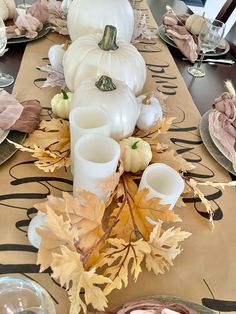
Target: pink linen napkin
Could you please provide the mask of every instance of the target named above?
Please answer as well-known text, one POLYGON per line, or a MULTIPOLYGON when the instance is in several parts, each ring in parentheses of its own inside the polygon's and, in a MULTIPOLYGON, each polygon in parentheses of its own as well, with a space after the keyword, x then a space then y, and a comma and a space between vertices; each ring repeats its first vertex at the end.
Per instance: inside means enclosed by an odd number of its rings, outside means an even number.
POLYGON ((19 15, 15 23, 15 24, 22 32, 26 32, 25 35, 28 38, 35 38, 40 30, 43 28, 43 24, 36 18, 29 14, 25 14, 27 15, 19 15))
POLYGON ((168 9, 166 13, 163 17, 163 23, 165 32, 174 42, 178 48, 183 54, 184 56, 194 63, 196 60, 198 56, 198 46, 194 38, 187 30, 185 26, 185 24, 186 20, 189 15, 180 15, 176 16, 172 10, 168 9))
POLYGON ((20 117, 24 107, 18 102, 12 94, 10 94, 4 90, 0 93, 0 128, 3 130, 8 130, 17 120, 20 117))
POLYGON ((28 9, 27 10, 27 14, 31 14, 31 16, 35 17, 37 19, 42 23, 44 24, 48 19, 49 17, 49 10, 47 5, 41 3, 41 0, 36 0, 38 1, 31 5, 32 6, 28 9))
POLYGON ((218 140, 228 153, 232 162, 234 170, 236 171, 236 97, 231 95, 227 91, 218 98, 216 98, 213 105, 214 111, 210 113, 209 118, 209 129, 210 133, 214 135, 214 137, 218 140))
POLYGON ((41 108, 40 102, 37 100, 28 100, 30 101, 25 101, 21 103, 23 107, 23 110, 19 118, 10 128, 11 130, 15 130, 20 131, 26 133, 31 133, 36 129, 40 122, 40 118, 41 108))

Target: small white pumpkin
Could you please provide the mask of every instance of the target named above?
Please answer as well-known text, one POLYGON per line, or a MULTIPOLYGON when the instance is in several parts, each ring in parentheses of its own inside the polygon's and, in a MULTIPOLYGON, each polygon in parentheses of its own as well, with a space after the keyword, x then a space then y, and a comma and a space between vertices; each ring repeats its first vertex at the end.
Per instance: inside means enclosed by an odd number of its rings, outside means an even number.
POLYGON ((140 138, 132 137, 130 137, 121 141, 120 140, 121 154, 121 159, 123 163, 124 169, 125 170, 123 171, 136 173, 140 170, 144 170, 148 165, 150 162, 152 158, 152 153, 151 149, 150 144, 140 138))
POLYGON ((63 43, 65 44, 58 44, 51 46, 48 52, 48 55, 49 61, 53 69, 61 73, 63 73, 63 59, 65 52, 65 51, 68 47, 68 42, 63 43))
POLYGON ((102 32, 104 29, 105 25, 113 25, 117 28, 118 32, 118 37, 122 39, 127 42, 130 42, 133 34, 134 28, 134 17, 133 10, 128 0, 73 0, 70 6, 68 11, 67 22, 68 31, 72 41, 81 36, 102 32))
POLYGON ((86 36, 80 37, 71 44, 64 55, 63 64, 65 79, 68 88, 72 91, 76 90, 80 83, 87 78, 96 76, 107 75, 113 79, 124 81, 136 95, 141 93, 146 79, 146 67, 145 62, 142 56, 134 46, 123 41, 119 40, 116 43, 116 28, 107 24, 104 34, 93 34, 86 36))
POLYGON ((101 107, 106 110, 110 117, 111 121, 111 135, 114 139, 118 140, 125 137, 129 136, 133 133, 139 114, 139 108, 137 104, 136 99, 133 93, 130 89, 124 82, 116 80, 112 80, 111 78, 104 75, 98 79, 97 77, 90 78, 82 82, 78 87, 74 94, 71 107, 72 109, 78 106, 97 106, 101 107))
POLYGON ((141 130, 146 130, 150 128, 156 121, 163 118, 163 115, 162 108, 157 98, 144 95, 139 95, 141 96, 137 97, 137 101, 141 108, 140 110, 140 114, 137 123, 137 127, 141 130))
POLYGON ((198 14, 191 14, 187 19, 185 25, 188 31, 189 31, 193 34, 198 36, 200 34, 201 30, 206 24, 205 18, 204 17, 204 13, 202 16, 198 14))
POLYGON ((71 107, 72 95, 74 95, 70 92, 66 92, 63 90, 61 90, 61 93, 57 94, 52 98, 51 103, 52 112, 59 117, 65 119, 69 119, 70 107, 71 107))

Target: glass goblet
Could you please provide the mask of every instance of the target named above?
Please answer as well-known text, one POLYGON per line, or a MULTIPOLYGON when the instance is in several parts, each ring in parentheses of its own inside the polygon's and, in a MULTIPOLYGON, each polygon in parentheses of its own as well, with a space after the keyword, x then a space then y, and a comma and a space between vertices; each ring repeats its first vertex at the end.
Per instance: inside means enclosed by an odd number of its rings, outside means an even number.
MULTIPOLYGON (((0 58, 4 53, 4 52, 7 42, 7 37, 6 32, 5 25, 1 17, 0 18, 0 58)), ((0 70, 0 88, 2 88, 10 85, 14 82, 14 78, 11 75, 4 73, 3 74, 0 70)))
POLYGON ((188 68, 188 73, 195 77, 201 77, 205 76, 205 72, 203 68, 201 68, 201 65, 205 55, 207 52, 212 51, 218 46, 223 36, 225 28, 225 24, 223 22, 216 20, 212 20, 206 19, 205 22, 202 27, 201 31, 198 37, 198 44, 200 49, 202 53, 199 61, 198 64, 188 68))

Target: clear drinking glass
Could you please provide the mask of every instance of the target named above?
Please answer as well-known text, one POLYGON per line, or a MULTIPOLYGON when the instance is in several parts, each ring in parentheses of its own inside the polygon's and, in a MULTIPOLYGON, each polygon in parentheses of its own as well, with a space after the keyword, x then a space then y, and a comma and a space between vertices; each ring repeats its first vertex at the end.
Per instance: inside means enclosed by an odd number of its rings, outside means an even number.
POLYGON ((0 313, 3 314, 56 314, 56 310, 52 299, 46 290, 37 283, 23 276, 18 275, 12 277, 8 276, 0 278, 0 313))
POLYGON ((225 28, 225 24, 222 22, 218 20, 212 20, 206 19, 205 22, 198 37, 198 44, 200 49, 202 53, 199 61, 198 64, 188 68, 188 71, 192 76, 197 77, 201 77, 205 76, 205 71, 201 67, 202 62, 206 53, 214 50, 219 44, 223 36, 225 28))
MULTIPOLYGON (((1 17, 0 18, 0 57, 3 55, 5 48, 7 44, 7 37, 6 32, 5 25, 1 17)), ((0 88, 2 88, 10 85, 14 82, 14 78, 10 75, 5 73, 2 73, 0 69, 0 88)))

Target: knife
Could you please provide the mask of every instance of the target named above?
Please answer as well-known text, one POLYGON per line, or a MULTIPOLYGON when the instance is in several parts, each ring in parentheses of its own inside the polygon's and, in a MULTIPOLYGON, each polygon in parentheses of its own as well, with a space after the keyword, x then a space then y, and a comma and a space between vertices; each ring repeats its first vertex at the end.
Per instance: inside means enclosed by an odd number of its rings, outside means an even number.
MULTIPOLYGON (((209 59, 203 59, 202 63, 203 62, 207 62, 210 63, 210 62, 214 63, 218 63, 227 64, 231 65, 235 63, 235 61, 230 59, 211 59, 207 58, 209 59)), ((186 61, 189 59, 185 58, 183 58, 181 59, 186 61)), ((194 61, 198 61, 201 59, 197 59, 194 61)))

